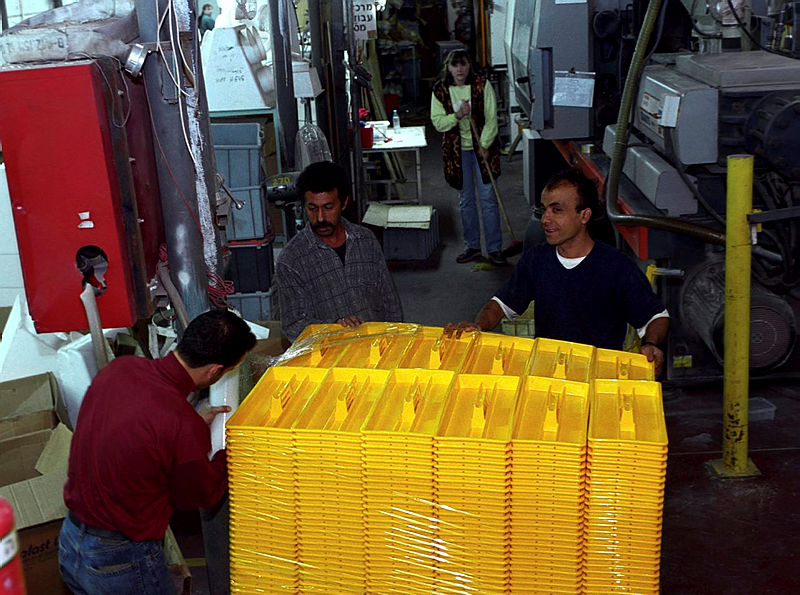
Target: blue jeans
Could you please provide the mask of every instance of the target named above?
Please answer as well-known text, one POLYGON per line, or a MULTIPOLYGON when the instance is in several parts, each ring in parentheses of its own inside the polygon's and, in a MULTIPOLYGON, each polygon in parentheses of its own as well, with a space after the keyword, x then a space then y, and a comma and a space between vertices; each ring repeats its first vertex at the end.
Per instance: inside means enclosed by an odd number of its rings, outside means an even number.
POLYGON ((166 562, 161 541, 149 541, 135 542, 124 538, 114 539, 100 538, 82 531, 67 517, 64 521, 59 539, 59 560, 61 575, 66 585, 76 595, 174 595, 175 589, 166 562))
POLYGON ((480 199, 484 234, 488 253, 502 252, 502 236, 499 209, 491 184, 484 184, 481 178, 480 169, 476 153, 472 150, 462 150, 461 159, 463 178, 463 187, 459 195, 459 206, 466 248, 481 250, 480 233, 480 224, 476 204, 475 189, 477 186, 480 199))

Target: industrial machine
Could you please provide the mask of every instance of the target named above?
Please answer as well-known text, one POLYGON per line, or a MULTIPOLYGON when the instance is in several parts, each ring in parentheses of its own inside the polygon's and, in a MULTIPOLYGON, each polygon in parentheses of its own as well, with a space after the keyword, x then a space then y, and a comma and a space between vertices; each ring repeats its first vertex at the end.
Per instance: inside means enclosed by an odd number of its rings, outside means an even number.
MULTIPOLYGON (((798 368, 797 317, 800 312, 800 244, 797 202, 800 198, 800 62, 791 32, 795 3, 771 2, 751 32, 749 9, 744 3, 724 1, 713 8, 664 0, 649 43, 647 61, 635 85, 636 90, 617 197, 609 210, 609 220, 616 224, 615 213, 640 216, 641 225, 617 225, 620 246, 644 263, 653 262, 673 276, 655 278, 655 285, 672 315, 671 329, 665 352, 667 379, 677 383, 717 379, 722 376, 724 308, 724 245, 726 202, 726 160, 729 155, 747 153, 755 156, 754 207, 762 212, 750 221, 761 223, 753 253, 750 364, 753 376, 783 375, 798 368)), ((532 123, 526 159, 529 198, 534 207, 549 172, 568 163, 578 166, 604 186, 612 166, 619 107, 633 50, 648 3, 605 1, 567 5, 555 0, 515 3, 508 50, 517 99, 532 123), (562 34, 565 22, 570 22, 571 35, 562 34)))
POLYGON ((109 328, 129 326, 153 313, 149 284, 155 275, 159 252, 164 236, 151 127, 142 84, 122 80, 116 65, 109 58, 71 62, 65 65, 10 69, 0 72, 0 126, 12 198, 12 205, 30 313, 39 332, 67 331, 86 328, 86 314, 79 298, 82 283, 90 283, 103 298, 97 301, 101 318, 109 328))

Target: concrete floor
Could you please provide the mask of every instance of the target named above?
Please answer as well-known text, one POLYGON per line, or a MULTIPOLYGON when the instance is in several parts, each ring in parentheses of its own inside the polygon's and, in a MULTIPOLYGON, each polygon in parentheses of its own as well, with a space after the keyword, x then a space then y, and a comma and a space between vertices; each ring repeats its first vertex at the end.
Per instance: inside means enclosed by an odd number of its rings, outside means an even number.
MULTIPOLYGON (((443 326, 448 322, 473 320, 479 309, 508 278, 519 255, 510 258, 508 267, 492 267, 485 258, 465 264, 457 264, 454 258, 464 250, 458 206, 458 192, 447 185, 444 179, 441 151, 441 135, 429 126, 427 130, 428 148, 422 153, 423 202, 431 205, 439 212, 441 245, 427 262, 406 262, 390 261, 389 265, 402 301, 405 321, 434 326, 443 326), (474 267, 480 261, 481 267, 474 267)), ((522 242, 531 212, 522 189, 521 153, 510 163, 502 157, 501 175, 496 179, 498 190, 503 200, 517 240, 522 242)), ((512 241, 507 226, 501 215, 505 249, 512 241)))
MULTIPOLYGON (((721 386, 665 390, 665 407, 670 444, 668 460, 662 555, 662 594, 755 595, 777 593, 800 593, 800 575, 796 566, 800 550, 800 389, 784 386, 755 386, 750 395, 764 397, 777 407, 773 419, 750 423, 750 455, 763 474, 758 479, 721 481, 707 477, 703 463, 720 456, 722 427, 721 386)), ((430 259, 421 263, 389 263, 403 303, 406 321, 439 326, 451 321, 472 320, 480 307, 511 273, 512 266, 473 271, 475 262, 459 266, 454 259, 463 248, 459 238, 456 193, 443 182, 439 135, 429 128, 428 147, 423 153, 424 203, 433 205, 440 213, 442 243, 430 259)), ((521 157, 510 165, 503 160, 503 175, 497 180, 518 237, 521 241, 530 212, 522 193, 521 157)), ((197 516, 183 513, 176 516, 176 532, 185 556, 194 562, 195 594, 208 594, 197 516)))

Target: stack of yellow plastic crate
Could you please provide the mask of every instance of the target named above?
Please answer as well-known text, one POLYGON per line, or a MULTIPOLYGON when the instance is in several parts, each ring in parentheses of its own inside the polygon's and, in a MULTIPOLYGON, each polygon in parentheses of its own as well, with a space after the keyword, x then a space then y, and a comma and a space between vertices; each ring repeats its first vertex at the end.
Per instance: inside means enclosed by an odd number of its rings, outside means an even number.
POLYGON ((362 524, 364 509, 362 486, 362 452, 360 430, 377 399, 382 393, 389 375, 389 371, 342 368, 334 368, 329 372, 292 427, 295 441, 296 519, 300 587, 302 591, 344 592, 350 590, 363 591, 366 587, 366 554, 362 524))
POLYGON ((586 542, 584 562, 584 581, 586 594, 637 593, 658 593, 660 554, 667 453, 667 437, 662 402, 661 385, 655 382, 595 380, 592 399, 588 443, 586 542))
POLYGON ((353 330, 334 325, 310 326, 279 366, 268 371, 228 424, 231 495, 231 568, 234 593, 347 593, 587 593, 648 592, 657 589, 666 445, 659 385, 652 381, 653 369, 643 356, 544 339, 535 340, 487 334, 467 335, 458 340, 442 337, 442 329, 369 322, 353 330))
POLYGON ((437 503, 439 538, 444 550, 437 568, 440 588, 445 592, 448 588, 458 592, 496 593, 508 591, 511 576, 509 555, 511 478, 510 473, 510 452, 511 424, 520 380, 517 376, 473 375, 462 374, 456 378, 448 399, 442 423, 434 444, 434 467, 435 499, 437 503))
POLYGON ((385 593, 435 593, 435 570, 440 549, 437 526, 437 511, 434 505, 434 484, 432 472, 433 438, 441 422, 445 401, 454 375, 451 371, 397 369, 392 372, 384 394, 364 427, 363 438, 364 525, 368 580, 370 591, 385 593))
POLYGON ((589 384, 538 377, 528 377, 519 399, 512 444, 512 518, 511 527, 512 593, 579 593, 582 585, 584 493, 589 384))
POLYGON ((250 397, 237 413, 235 424, 230 424, 227 430, 231 520, 231 567, 233 592, 257 592, 266 585, 278 592, 293 591, 299 586, 299 568, 297 564, 298 538, 296 527, 296 496, 294 470, 294 440, 289 427, 327 374, 328 370, 284 367, 269 369, 252 391, 250 397))

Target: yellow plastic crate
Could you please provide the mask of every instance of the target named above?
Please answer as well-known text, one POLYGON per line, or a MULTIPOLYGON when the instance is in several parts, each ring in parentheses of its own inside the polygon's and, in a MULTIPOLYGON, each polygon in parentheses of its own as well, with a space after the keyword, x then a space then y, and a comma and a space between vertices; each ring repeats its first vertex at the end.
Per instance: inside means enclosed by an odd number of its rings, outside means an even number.
POLYGON ((605 444, 612 448, 626 445, 644 450, 649 447, 658 452, 664 451, 668 442, 663 407, 661 384, 656 382, 596 380, 592 399, 588 438, 592 448, 597 449, 605 444))
POLYGON ((539 377, 527 377, 520 393, 514 429, 512 448, 518 444, 529 441, 540 442, 559 443, 579 448, 585 445, 588 425, 589 399, 589 384, 539 377))
POLYGON ((352 339, 348 347, 337 362, 337 366, 355 368, 390 370, 397 367, 411 346, 415 335, 403 335, 397 336, 385 335, 359 337, 352 339))
POLYGON ((599 379, 655 381, 655 370, 654 363, 648 361, 646 356, 638 353, 601 349, 597 349, 595 355, 595 364, 592 379, 599 379))
POLYGON ((284 363, 268 372, 228 425, 233 592, 385 592, 560 593, 649 591, 659 575, 667 433, 656 432, 660 405, 652 382, 631 380, 650 370, 640 357, 545 339, 530 340, 486 334, 469 334, 458 340, 443 337, 442 329, 369 322, 353 330, 330 324, 307 328, 284 363), (601 398, 601 414, 589 420, 586 412, 601 398), (593 375, 610 376, 595 382, 593 375))
POLYGON ((588 440, 589 446, 587 488, 584 571, 586 592, 657 592, 663 521, 663 504, 666 470, 667 438, 660 383, 630 380, 595 380, 588 440))
POLYGON ((435 370, 447 370, 457 372, 461 370, 471 347, 475 339, 475 333, 465 333, 458 339, 444 335, 442 327, 422 327, 419 333, 414 337, 411 345, 400 363, 398 368, 411 368, 435 370))
MULTIPOLYGON (((512 430, 513 412, 516 406, 517 393, 520 385, 520 378, 513 376, 504 376, 461 374, 455 380, 438 433, 438 439, 447 438, 482 438, 503 443, 510 441, 512 430)), ((498 445, 503 451, 507 447, 498 445)))
POLYGON ((335 366, 344 351, 348 346, 348 340, 352 335, 350 330, 338 324, 316 324, 308 325, 286 353, 281 356, 278 365, 283 366, 317 367, 327 369, 335 366))
POLYGON ((483 374, 517 376, 527 374, 536 340, 491 333, 479 333, 473 343, 462 370, 462 374, 483 374))
POLYGON ((262 377, 229 420, 226 426, 228 433, 244 430, 249 434, 252 428, 288 428, 293 422, 295 417, 301 410, 328 373, 328 370, 311 368, 295 368, 271 367, 262 377))
MULTIPOLYGON (((320 388, 306 406, 291 428, 300 435, 306 431, 314 433, 337 432, 350 433, 353 443, 361 442, 358 433, 384 388, 389 376, 389 371, 345 368, 333 368, 322 382, 320 388)), ((342 435, 341 439, 348 438, 342 435)))
POLYGON ((529 375, 587 383, 592 379, 593 364, 595 351, 594 347, 586 345, 555 340, 551 339, 538 338, 530 369, 529 375))
POLYGON ((231 530, 231 573, 234 592, 248 592, 247 582, 255 575, 269 577, 269 584, 298 586, 297 541, 293 469, 295 454, 294 445, 289 427, 328 374, 328 370, 284 367, 274 367, 267 371, 229 421, 227 427, 230 486, 231 530))

